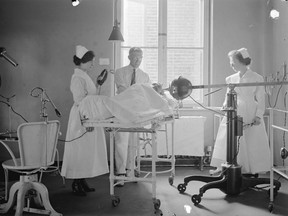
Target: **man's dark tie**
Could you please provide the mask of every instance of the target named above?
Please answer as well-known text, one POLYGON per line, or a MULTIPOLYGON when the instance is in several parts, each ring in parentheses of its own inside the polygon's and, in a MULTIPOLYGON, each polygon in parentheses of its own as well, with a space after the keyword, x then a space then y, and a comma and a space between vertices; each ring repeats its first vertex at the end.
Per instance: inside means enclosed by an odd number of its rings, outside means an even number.
POLYGON ((136 75, 136 70, 134 67, 131 80, 131 85, 135 84, 137 82, 135 81, 136 75))

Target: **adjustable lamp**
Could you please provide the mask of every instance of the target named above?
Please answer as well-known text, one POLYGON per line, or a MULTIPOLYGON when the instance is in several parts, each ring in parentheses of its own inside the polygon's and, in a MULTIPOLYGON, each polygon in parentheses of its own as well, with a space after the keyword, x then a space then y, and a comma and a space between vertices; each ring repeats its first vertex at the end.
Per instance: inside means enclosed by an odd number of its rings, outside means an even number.
POLYGON ((116 0, 114 1, 113 10, 114 14, 113 14, 115 21, 114 20, 114 25, 112 31, 108 40, 111 41, 121 41, 123 42, 124 40, 120 30, 119 24, 120 26, 120 22, 118 22, 117 17, 117 4, 118 0, 116 0))
POLYGON ((121 41, 123 42, 124 40, 119 27, 118 25, 120 24, 117 19, 116 17, 115 19, 113 29, 108 40, 111 41, 121 41))
MULTIPOLYGON (((168 90, 173 97, 178 100, 182 100, 191 95, 193 89, 227 87, 230 89, 227 93, 227 107, 222 110, 227 112, 227 148, 226 163, 222 165, 222 173, 218 176, 188 176, 184 178, 184 184, 179 184, 177 188, 180 193, 184 193, 187 185, 190 181, 202 181, 208 183, 199 189, 199 194, 196 194, 191 197, 192 202, 196 205, 200 203, 203 195, 208 189, 217 188, 228 195, 237 195, 247 189, 260 184, 265 184, 269 183, 274 185, 273 191, 277 192, 282 184, 278 181, 274 180, 272 184, 272 179, 266 178, 251 178, 241 174, 241 166, 237 162, 237 136, 242 136, 243 130, 243 121, 241 116, 237 116, 237 94, 234 88, 237 87, 262 86, 275 85, 288 85, 288 81, 244 83, 217 84, 193 86, 189 80, 180 76, 178 79, 173 80, 169 88, 163 90, 168 90)), ((282 148, 280 152, 282 159, 286 159, 288 156, 288 151, 286 148, 282 148)), ((271 208, 270 203, 269 205, 269 211, 271 208)))
POLYGON ((181 76, 179 78, 172 81, 171 84, 168 89, 164 89, 167 90, 169 90, 170 95, 177 100, 182 100, 188 97, 192 92, 192 83, 187 79, 181 76))

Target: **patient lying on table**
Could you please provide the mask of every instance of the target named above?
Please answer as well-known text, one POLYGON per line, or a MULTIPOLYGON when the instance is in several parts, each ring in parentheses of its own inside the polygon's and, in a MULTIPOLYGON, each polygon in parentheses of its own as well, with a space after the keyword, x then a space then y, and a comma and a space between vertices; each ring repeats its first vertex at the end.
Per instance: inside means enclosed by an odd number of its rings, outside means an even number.
POLYGON ((154 116, 159 115, 168 116, 173 114, 173 107, 160 95, 156 92, 153 88, 146 84, 135 84, 124 91, 120 94, 112 97, 98 95, 94 95, 88 96, 80 102, 79 108, 82 119, 99 120, 104 120, 113 117, 117 118, 119 122, 124 124, 131 123, 136 123, 150 119, 154 116))

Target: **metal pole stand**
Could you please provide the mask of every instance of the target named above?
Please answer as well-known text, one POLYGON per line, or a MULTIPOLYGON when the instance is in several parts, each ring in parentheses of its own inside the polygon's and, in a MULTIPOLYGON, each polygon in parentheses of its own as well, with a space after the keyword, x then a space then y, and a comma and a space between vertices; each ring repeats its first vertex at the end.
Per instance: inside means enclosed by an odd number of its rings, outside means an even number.
POLYGON ((45 96, 45 92, 44 92, 46 90, 42 90, 44 91, 41 94, 41 107, 40 114, 40 118, 43 118, 45 122, 48 122, 48 114, 46 112, 47 108, 46 107, 46 102, 50 102, 49 101, 45 96))
MULTIPOLYGON (((208 183, 199 189, 199 194, 196 194, 191 197, 192 202, 196 205, 200 203, 203 195, 207 190, 213 188, 217 188, 228 195, 237 195, 246 190, 257 185, 262 184, 270 184, 270 178, 258 178, 258 175, 242 175, 241 170, 241 166, 237 164, 237 136, 242 136, 243 132, 243 122, 239 116, 237 116, 236 106, 237 104, 237 98, 234 85, 229 85, 229 91, 227 94, 227 106, 225 110, 223 110, 227 112, 227 150, 226 163, 222 165, 222 171, 220 175, 216 176, 188 176, 184 178, 184 184, 179 184, 177 188, 180 193, 184 193, 186 189, 187 184, 191 181, 200 181, 208 183)), ((277 194, 277 192, 281 186, 280 182, 274 179, 274 194, 277 194)), ((269 188, 268 195, 271 193, 269 188)))

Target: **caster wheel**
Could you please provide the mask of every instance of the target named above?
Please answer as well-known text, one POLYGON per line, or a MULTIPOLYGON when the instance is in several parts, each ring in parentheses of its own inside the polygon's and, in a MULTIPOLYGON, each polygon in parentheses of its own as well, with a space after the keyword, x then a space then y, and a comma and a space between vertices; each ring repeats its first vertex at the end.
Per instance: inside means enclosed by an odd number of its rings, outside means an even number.
POLYGON ((158 216, 163 216, 163 212, 159 209, 157 210, 155 210, 154 214, 158 216))
POLYGON ((171 175, 168 180, 169 184, 172 185, 173 185, 173 183, 174 179, 171 175))
POLYGON ((158 199, 157 198, 154 202, 153 200, 154 205, 154 209, 157 210, 159 210, 161 203, 162 202, 158 199))
POLYGON ((184 184, 179 184, 177 188, 180 193, 184 193, 186 189, 186 185, 184 184))
POLYGON ((273 211, 274 207, 273 203, 269 203, 268 208, 269 212, 271 213, 273 211))
POLYGON ((200 195, 193 195, 191 198, 191 199, 194 204, 194 205, 198 205, 201 201, 201 199, 200 195))
POLYGON ((118 197, 114 197, 112 200, 112 204, 114 207, 118 206, 120 202, 120 198, 118 197))

